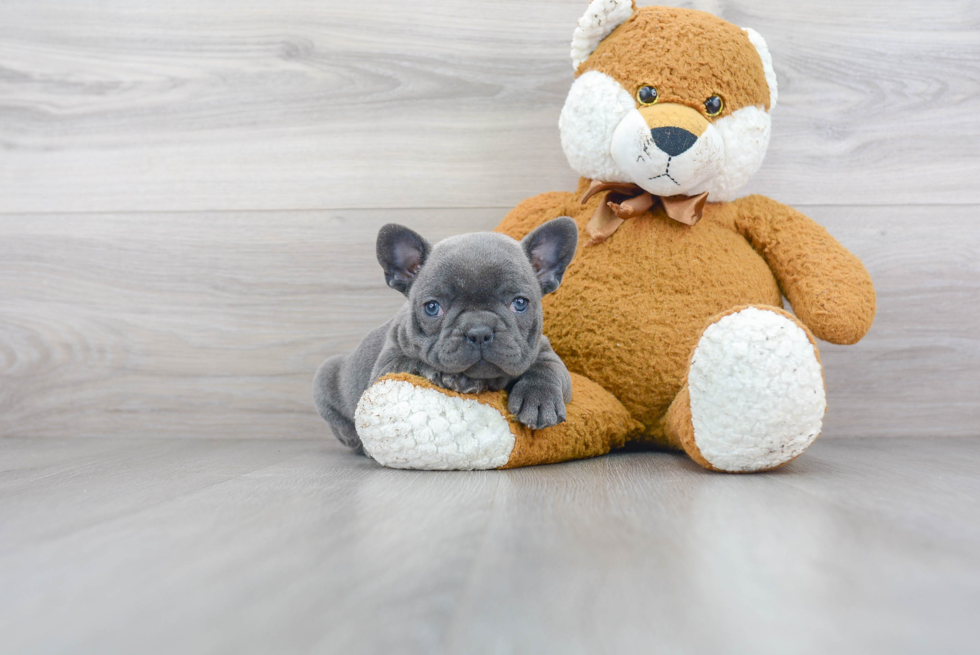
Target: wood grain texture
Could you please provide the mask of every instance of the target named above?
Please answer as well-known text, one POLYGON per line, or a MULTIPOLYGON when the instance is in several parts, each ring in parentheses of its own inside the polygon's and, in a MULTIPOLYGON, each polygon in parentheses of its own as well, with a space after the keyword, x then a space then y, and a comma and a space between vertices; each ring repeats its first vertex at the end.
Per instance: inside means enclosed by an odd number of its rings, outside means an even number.
MULTIPOLYGON (((456 233, 494 227, 504 210, 351 210, 317 212, 0 216, 0 436, 63 436, 310 437, 329 434, 312 407, 310 385, 315 369, 330 354, 351 350, 370 329, 388 319, 403 299, 385 286, 373 253, 376 232, 384 222, 403 222, 435 240, 456 233)), ((867 339, 852 347, 823 346, 830 407, 823 433, 828 436, 976 436, 980 430, 980 285, 980 226, 977 207, 820 207, 802 207, 866 262, 879 292, 879 314, 867 339)))
MULTIPOLYGON (((586 1, 406 2, 387 0, 365 3, 286 0, 272 4, 237 0, 177 0, 171 3, 33 0, 0 4, 0 212, 325 209, 359 207, 508 207, 541 191, 573 188, 574 181, 559 147, 557 117, 571 80, 568 43, 586 1)), ((685 3, 759 30, 771 44, 781 88, 769 158, 748 189, 774 195, 792 204, 980 203, 980 111, 980 6, 968 0, 939 0, 929 3, 883 0, 782 2, 775 0, 705 0, 685 3)))
POLYGON ((435 239, 492 226, 503 216, 503 210, 437 211, 401 211, 100 215, 0 217, 0 355, 0 435, 52 436, 66 430, 75 435, 148 435, 161 434, 306 437, 324 433, 324 425, 312 407, 311 382, 316 368, 327 355, 352 349, 369 330, 387 320, 405 299, 386 285, 374 255, 374 240, 380 226, 397 218, 435 239))
POLYGON ((670 652, 685 653, 973 652, 980 595, 980 439, 822 440, 806 456, 775 472, 749 476, 710 475, 682 456, 651 453, 618 454, 595 460, 511 471, 440 473, 389 470, 323 440, 75 440, 0 439, 0 580, 0 652, 196 653, 500 653, 670 652))

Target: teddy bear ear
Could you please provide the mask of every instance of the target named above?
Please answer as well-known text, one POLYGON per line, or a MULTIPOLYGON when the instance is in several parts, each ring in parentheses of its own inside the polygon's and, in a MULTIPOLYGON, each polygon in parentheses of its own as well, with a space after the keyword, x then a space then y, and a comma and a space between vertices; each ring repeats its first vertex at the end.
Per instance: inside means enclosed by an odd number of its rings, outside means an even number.
POLYGON ((578 67, 614 29, 626 21, 635 11, 635 0, 592 0, 586 12, 579 20, 573 35, 571 46, 571 56, 574 70, 578 67))
POLYGON ((750 41, 757 51, 762 61, 766 80, 769 88, 770 102, 770 112, 777 104, 778 93, 777 82, 771 55, 764 39, 758 32, 750 28, 742 28, 747 35, 750 41))

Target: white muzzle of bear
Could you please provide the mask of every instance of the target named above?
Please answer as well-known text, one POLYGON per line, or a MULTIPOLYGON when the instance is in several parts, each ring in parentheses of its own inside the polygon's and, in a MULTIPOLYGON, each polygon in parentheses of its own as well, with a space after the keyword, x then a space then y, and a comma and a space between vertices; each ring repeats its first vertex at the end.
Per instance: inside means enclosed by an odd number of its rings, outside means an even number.
POLYGON ((588 179, 609 182, 633 183, 656 195, 695 195, 708 191, 710 201, 730 201, 737 196, 739 190, 760 167, 768 145, 771 126, 769 113, 763 107, 749 106, 738 109, 730 115, 714 120, 690 148, 675 156, 651 145, 653 137, 633 98, 616 80, 599 71, 586 71, 575 80, 566 99, 559 120, 562 147, 570 165, 578 174, 588 179))
POLYGON ((712 125, 708 124, 704 132, 698 137, 678 127, 662 126, 659 139, 639 111, 634 109, 624 117, 614 131, 610 145, 610 153, 618 168, 634 183, 652 194, 660 196, 687 195, 719 174, 724 166, 724 143, 720 134, 712 125), (663 139, 664 129, 669 136, 673 130, 672 138, 663 139))

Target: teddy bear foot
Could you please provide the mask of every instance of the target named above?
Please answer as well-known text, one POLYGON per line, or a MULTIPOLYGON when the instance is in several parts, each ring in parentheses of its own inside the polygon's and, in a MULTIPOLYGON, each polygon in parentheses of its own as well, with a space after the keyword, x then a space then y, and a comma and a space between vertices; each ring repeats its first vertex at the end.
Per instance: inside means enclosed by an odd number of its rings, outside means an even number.
POLYGON ((361 397, 355 413, 355 426, 366 453, 382 465, 394 468, 434 470, 470 470, 498 468, 507 464, 515 444, 515 435, 506 417, 494 406, 436 388, 410 376, 390 376, 374 384, 361 397))
POLYGON ((666 418, 666 431, 691 457, 707 468, 730 472, 765 471, 784 464, 803 453, 819 435, 826 406, 822 369, 812 336, 793 316, 779 309, 748 307, 730 313, 715 321, 704 330, 693 355, 686 386, 671 405, 666 418))

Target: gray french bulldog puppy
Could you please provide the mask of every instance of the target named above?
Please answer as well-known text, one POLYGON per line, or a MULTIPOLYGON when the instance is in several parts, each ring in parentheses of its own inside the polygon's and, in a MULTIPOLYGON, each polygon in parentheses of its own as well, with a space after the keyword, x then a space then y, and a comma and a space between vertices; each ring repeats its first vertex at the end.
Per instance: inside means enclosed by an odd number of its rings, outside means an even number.
POLYGON ((573 219, 561 216, 542 225, 519 242, 499 233, 474 233, 448 238, 433 246, 414 231, 396 224, 385 225, 377 236, 377 255, 388 285, 404 294, 408 299, 392 319, 369 333, 352 354, 329 357, 316 372, 313 388, 316 407, 341 442, 363 453, 354 424, 354 412, 362 393, 382 375, 404 372, 419 375, 444 388, 463 393, 505 389, 509 390, 508 410, 522 423, 536 430, 565 421, 567 404, 571 398, 570 374, 542 332, 542 296, 557 290, 577 247, 578 229, 573 219))

